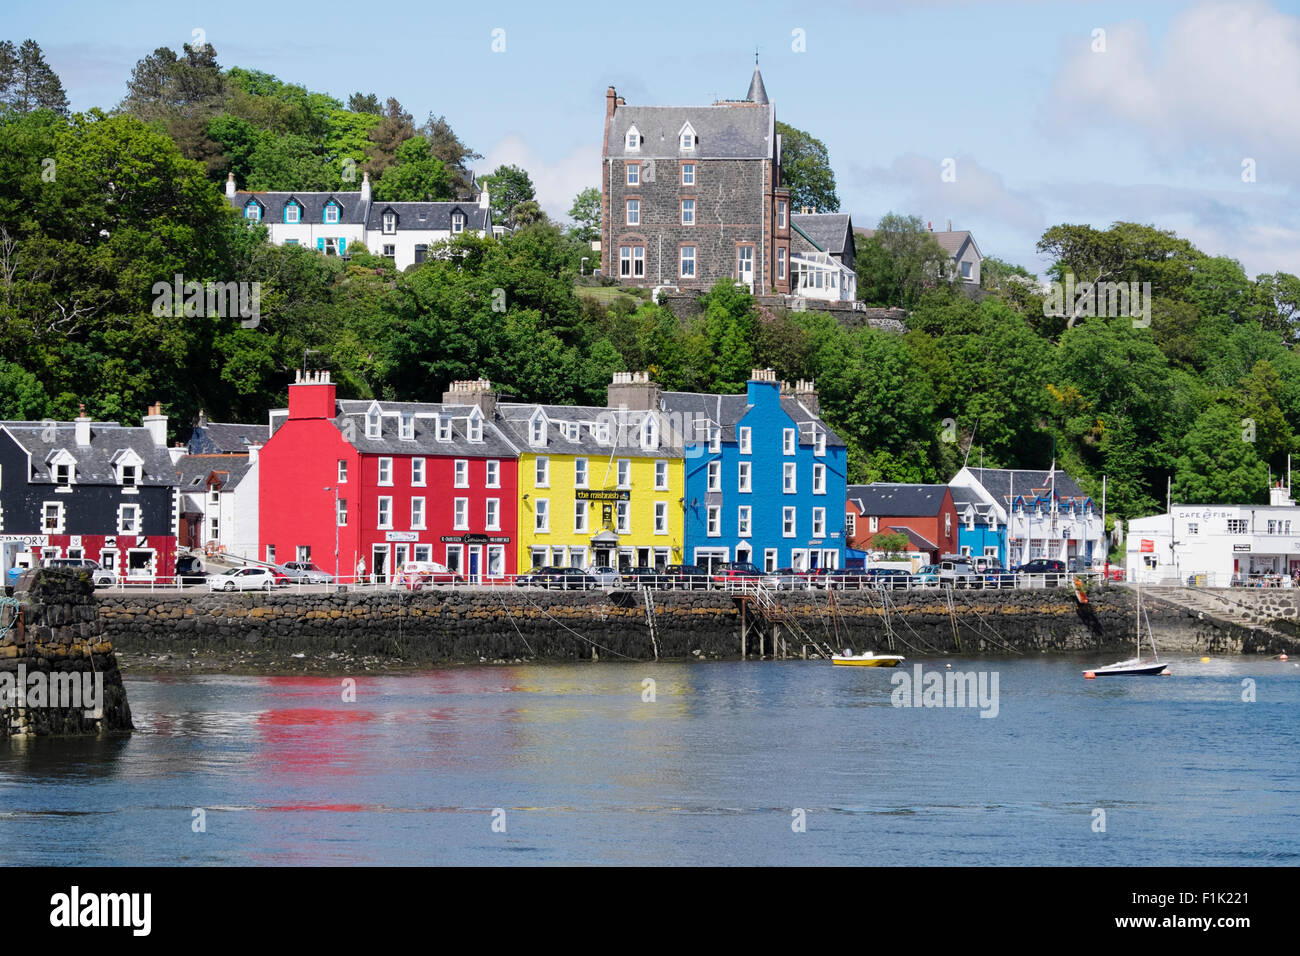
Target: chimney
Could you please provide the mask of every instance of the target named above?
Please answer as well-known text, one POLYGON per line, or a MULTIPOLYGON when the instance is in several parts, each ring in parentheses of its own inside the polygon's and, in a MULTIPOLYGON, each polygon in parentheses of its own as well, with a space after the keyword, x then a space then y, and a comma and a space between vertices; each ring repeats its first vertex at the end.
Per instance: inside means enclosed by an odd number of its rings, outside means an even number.
POLYGON ((473 405, 478 407, 485 417, 490 420, 495 416, 498 394, 493 390, 489 379, 481 378, 477 380, 460 380, 451 382, 448 389, 443 393, 442 402, 446 405, 473 405))
POLYGON ((289 420, 302 419, 334 419, 336 411, 336 387, 331 381, 331 373, 327 371, 308 371, 296 370, 295 382, 289 387, 289 420))
POLYGON ((780 392, 780 384, 773 369, 753 369, 747 385, 747 400, 750 405, 755 406, 779 400, 780 392))
POLYGON ((616 98, 616 106, 620 107, 625 105, 625 100, 622 96, 616 98))
POLYGON ((618 102, 618 98, 616 94, 615 87, 611 85, 607 88, 606 97, 606 115, 607 121, 613 116, 618 102))
POLYGON ((612 408, 624 407, 631 411, 647 411, 658 410, 660 402, 660 385, 650 380, 648 371, 615 372, 611 382, 607 387, 607 407, 612 408))
POLYGON ((229 172, 225 187, 225 194, 228 199, 234 199, 237 191, 233 172, 229 172))
POLYGON ((258 464, 260 452, 263 444, 254 443, 247 446, 249 462, 250 466, 258 464))
POLYGON ((162 414, 160 403, 155 403, 148 407, 148 412, 143 421, 143 425, 149 432, 155 447, 166 449, 168 417, 162 414))
POLYGON ((75 441, 78 446, 89 446, 91 442, 90 429, 91 419, 85 415, 85 408, 84 404, 79 404, 79 417, 74 420, 75 432, 75 441))
POLYGON ((185 457, 188 453, 187 447, 177 442, 176 444, 168 449, 169 458, 173 466, 178 464, 181 459, 185 457))
POLYGON ((927 229, 932 232, 933 230, 932 222, 931 221, 927 221, 927 229))
POLYGON ((362 203, 369 203, 371 200, 371 185, 369 179, 368 172, 363 172, 363 178, 360 190, 360 199, 362 203))
POLYGON ((947 223, 947 231, 950 232, 952 231, 952 220, 948 218, 947 223))
POLYGON ((813 380, 800 380, 796 382, 794 389, 794 397, 815 415, 820 415, 818 395, 813 380))
POLYGON ((1290 507, 1294 506, 1294 502, 1290 496, 1290 489, 1280 482, 1270 488, 1270 505, 1275 506, 1290 507))
POLYGON ((490 202, 489 191, 487 187, 483 187, 480 192, 478 204, 480 209, 486 210, 490 208, 490 202))

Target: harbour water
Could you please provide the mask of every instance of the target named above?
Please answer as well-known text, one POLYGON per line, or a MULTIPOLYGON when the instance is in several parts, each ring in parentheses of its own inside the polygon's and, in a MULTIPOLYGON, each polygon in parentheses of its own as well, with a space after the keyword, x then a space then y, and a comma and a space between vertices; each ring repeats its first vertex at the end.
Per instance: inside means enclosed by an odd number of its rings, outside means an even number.
POLYGON ((344 701, 343 677, 150 677, 125 680, 137 731, 119 740, 39 739, 0 744, 0 858, 6 864, 863 864, 1296 865, 1300 860, 1299 669, 1292 663, 1255 659, 1173 660, 1171 677, 1084 680, 1080 672, 1098 659, 924 660, 924 672, 997 673, 998 714, 984 719, 977 707, 895 707, 891 671, 802 662, 485 666, 356 678, 356 701, 344 701))

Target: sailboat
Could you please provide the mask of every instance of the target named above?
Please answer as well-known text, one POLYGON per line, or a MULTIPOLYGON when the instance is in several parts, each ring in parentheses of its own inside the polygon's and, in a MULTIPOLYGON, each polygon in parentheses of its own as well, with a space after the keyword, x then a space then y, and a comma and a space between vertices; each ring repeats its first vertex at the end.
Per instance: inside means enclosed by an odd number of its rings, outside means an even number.
POLYGON ((1136 621, 1136 657, 1083 672, 1086 679, 1102 676, 1131 676, 1170 675, 1167 664, 1159 659, 1152 631, 1141 600, 1140 580, 1137 580, 1137 605, 1135 613, 1136 621), (1146 625, 1146 636, 1151 646, 1152 657, 1146 659, 1142 658, 1143 628, 1144 620, 1146 625))

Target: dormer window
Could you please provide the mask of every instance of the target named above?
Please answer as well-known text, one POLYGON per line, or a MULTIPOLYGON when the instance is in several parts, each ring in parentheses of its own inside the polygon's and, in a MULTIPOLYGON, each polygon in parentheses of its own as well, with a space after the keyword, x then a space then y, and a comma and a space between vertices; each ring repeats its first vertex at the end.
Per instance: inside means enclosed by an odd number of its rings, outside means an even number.
POLYGON ((411 412, 403 411, 400 416, 399 433, 400 440, 407 441, 414 441, 414 414, 411 412))
POLYGON ((384 234, 395 234, 396 230, 396 223, 397 219, 396 214, 390 211, 383 214, 382 221, 382 230, 384 234))
POLYGON ((372 406, 367 413, 366 422, 366 437, 369 439, 377 439, 381 437, 381 413, 378 406, 372 406))
POLYGON ((54 473, 55 483, 60 486, 67 486, 72 483, 73 467, 71 464, 62 463, 54 465, 54 473))
POLYGON ((324 213, 323 220, 325 224, 338 224, 340 220, 340 207, 335 201, 330 201, 324 208, 324 213))
POLYGON ((139 482, 139 465, 123 464, 120 468, 120 480, 123 487, 137 487, 139 482))
POLYGON ((601 422, 597 424, 596 435, 598 443, 603 444, 609 444, 610 440, 610 431, 608 422, 601 422))
POLYGON ((630 150, 639 150, 641 139, 640 133, 634 125, 627 132, 625 140, 625 149, 630 150))
POLYGON ((532 445, 546 445, 546 419, 539 414, 530 421, 530 433, 529 440, 532 445))
POLYGON ((659 442, 659 435, 658 422, 656 418, 652 416, 647 416, 642 424, 641 435, 641 445, 643 450, 657 450, 659 442))
POLYGON ((697 140, 695 132, 689 123, 684 125, 679 134, 680 150, 694 150, 697 140))
POLYGON ((284 222, 287 224, 298 224, 301 220, 301 208, 296 201, 291 201, 285 205, 284 214, 284 222))
POLYGON ((245 211, 245 219, 251 221, 260 221, 262 212, 260 204, 255 200, 251 200, 246 204, 245 211))
POLYGON ((451 233, 458 234, 462 232, 464 228, 465 218, 463 213, 459 212, 454 212, 451 217, 451 233))
POLYGON ((469 441, 474 442, 481 442, 483 439, 483 426, 482 419, 476 415, 471 415, 467 424, 467 436, 469 441))
POLYGON ((570 441, 576 441, 579 439, 580 427, 577 423, 566 423, 565 428, 565 437, 570 441))
POLYGON ((437 440, 440 442, 448 442, 452 440, 452 424, 449 418, 445 419, 440 417, 437 420, 437 440))

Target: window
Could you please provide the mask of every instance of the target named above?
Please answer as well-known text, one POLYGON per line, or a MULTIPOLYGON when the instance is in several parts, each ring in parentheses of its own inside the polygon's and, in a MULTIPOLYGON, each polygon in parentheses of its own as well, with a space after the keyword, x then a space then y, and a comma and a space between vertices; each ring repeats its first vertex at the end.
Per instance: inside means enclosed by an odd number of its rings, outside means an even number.
POLYGON ((620 277, 642 278, 645 274, 645 246, 620 246, 620 277))
POLYGON ((816 507, 812 509, 812 534, 813 538, 821 538, 825 537, 825 521, 826 509, 823 507, 816 507))
POLYGON ((392 497, 379 497, 377 511, 377 527, 380 529, 390 529, 392 526, 392 497))
POLYGON ((608 422, 599 422, 596 427, 596 437, 599 444, 608 444, 610 441, 610 427, 608 422))
POLYGON ((373 408, 367 412, 366 427, 366 437, 370 439, 376 439, 381 437, 381 414, 378 408, 373 408))
POLYGON ((696 247, 692 245, 679 247, 680 264, 679 267, 679 273, 681 278, 694 278, 696 275, 696 247))
POLYGON ((575 500, 574 505, 574 534, 583 534, 588 533, 589 502, 585 500, 575 500))
POLYGON ((495 498, 487 498, 485 501, 485 528, 488 530, 500 530, 500 512, 499 499, 495 498))
POLYGON ((737 521, 738 519, 737 532, 739 537, 749 537, 751 534, 751 506, 746 505, 738 507, 737 521))
POLYGON ((787 226, 787 203, 783 200, 779 200, 777 206, 777 228, 784 230, 787 226))
POLYGON ((640 143, 640 134, 634 125, 627 131, 625 139, 625 149, 630 150, 638 150, 640 143))
POLYGON ((624 459, 620 459, 617 463, 617 484, 620 489, 625 489, 630 487, 630 460, 624 459))
POLYGON ((55 484, 62 486, 67 486, 71 484, 72 472, 72 466, 68 464, 56 464, 54 469, 55 475, 55 484))
POLYGON ((428 244, 416 244, 414 248, 414 262, 417 264, 423 263, 427 259, 428 249, 428 244))
POLYGON ((710 461, 707 466, 707 491, 712 492, 717 492, 722 490, 721 485, 721 461, 710 461))
POLYGON ((693 131, 688 125, 682 132, 680 138, 680 148, 683 150, 692 150, 695 146, 696 138, 693 131))
POLYGON ((630 186, 636 186, 640 184, 640 163, 628 163, 626 167, 626 184, 630 186))
POLYGON ((378 474, 377 483, 380 485, 392 485, 392 458, 382 457, 378 459, 378 474))
POLYGON ((586 488, 588 485, 588 460, 585 458, 575 458, 574 463, 574 484, 576 488, 586 488))
POLYGON ((713 453, 717 453, 721 451, 721 431, 720 426, 711 425, 709 431, 709 450, 713 453))
POLYGON ((536 487, 549 487, 549 458, 545 457, 538 457, 535 461, 535 483, 536 487))
POLYGON ((668 490, 669 486, 668 469, 668 461, 657 461, 655 464, 655 490, 660 491, 668 490))
POLYGON ((658 449, 659 441, 659 425, 658 420, 653 414, 649 414, 642 420, 640 439, 641 449, 648 451, 654 451, 658 449))
POLYGON ((616 516, 616 532, 620 534, 625 534, 630 532, 630 519, 629 502, 625 500, 616 502, 615 514, 616 516))
POLYGON ((425 458, 411 458, 411 482, 413 486, 424 486, 426 482, 425 475, 425 458))
POLYGON ((119 511, 119 522, 118 529, 120 534, 140 534, 140 509, 138 505, 121 505, 119 511))
POLYGON ((878 532, 879 528, 879 520, 878 516, 872 516, 868 518, 869 532, 874 533, 878 532))
POLYGON ((337 460, 337 479, 338 483, 347 483, 348 477, 348 462, 345 460, 337 460))
POLYGON ((347 499, 338 499, 336 505, 336 525, 344 528, 347 524, 347 499))
POLYGON ((404 411, 400 413, 399 424, 399 439, 406 441, 414 441, 414 415, 410 412, 404 411))
POLYGON ((742 426, 737 429, 738 445, 739 454, 752 454, 752 428, 748 426, 742 426))
POLYGON ((382 255, 390 259, 395 258, 395 245, 391 244, 382 244, 382 255))
POLYGON ((681 202, 681 221, 683 225, 694 225, 695 221, 695 199, 683 199, 681 202))
POLYGON ((777 249, 777 278, 783 280, 787 277, 787 251, 783 246, 777 249))
POLYGON ((290 246, 299 246, 299 239, 285 239, 285 245, 290 246))
POLYGON ((549 532, 549 500, 538 498, 534 504, 535 524, 535 532, 544 533, 549 532))
POLYGON ((546 445, 546 421, 540 414, 530 421, 530 436, 529 440, 532 445, 546 445))
POLYGON ((452 213, 451 222, 451 233, 458 234, 462 232, 464 228, 465 220, 464 214, 460 212, 452 213))
POLYGON ((782 521, 783 537, 796 537, 796 509, 793 507, 784 507, 782 521))
POLYGON ((1228 534, 1239 535, 1243 535, 1248 533, 1248 522, 1243 519, 1231 519, 1227 521, 1227 530, 1228 534))
POLYGON ((61 533, 63 528, 64 509, 62 503, 45 503, 43 507, 42 522, 42 532, 47 533, 61 533))
POLYGON ((395 234, 396 230, 396 215, 392 212, 384 212, 382 219, 382 230, 384 234, 395 234))
POLYGON ((489 545, 486 550, 487 560, 486 577, 497 578, 503 576, 504 572, 504 554, 505 548, 501 545, 489 545))
POLYGON ((971 279, 972 273, 972 263, 969 261, 964 261, 960 263, 960 269, 961 277, 966 280, 971 279))
POLYGON ((476 415, 471 415, 468 420, 467 425, 467 437, 470 442, 482 442, 483 438, 483 420, 476 415))
POLYGON ((851 539, 856 536, 856 513, 852 511, 846 512, 846 538, 851 539))
POLYGON ((335 202, 331 202, 324 207, 324 224, 338 224, 340 217, 340 212, 339 207, 335 202))
POLYGON ((486 461, 486 472, 485 487, 490 488, 500 488, 500 465, 499 461, 493 460, 486 461))
POLYGON ((628 199, 626 202, 626 224, 630 226, 640 225, 640 199, 628 199))
POLYGON ((797 472, 797 464, 792 462, 783 464, 783 493, 788 494, 796 493, 797 489, 797 484, 796 480, 797 472))
POLYGON ((814 455, 819 456, 824 456, 826 448, 826 432, 819 430, 814 434, 814 455))
POLYGON ((707 536, 716 537, 721 535, 720 520, 720 506, 712 505, 707 507, 707 536))
POLYGON ((826 493, 825 480, 825 465, 821 464, 814 464, 813 469, 813 494, 821 495, 826 493))
POLYGON ((578 441, 580 437, 580 427, 578 423, 570 422, 564 424, 564 434, 567 440, 572 441, 578 441))
POLYGON ((971 531, 975 531, 975 513, 973 509, 966 512, 965 523, 966 530, 971 531))
POLYGON ((783 455, 794 455, 796 452, 796 433, 794 429, 783 429, 783 455))
POLYGON ((455 460, 454 465, 454 487, 461 488, 467 488, 469 485, 468 466, 469 464, 467 460, 455 460))
POLYGON ((436 419, 437 425, 437 440, 440 442, 448 442, 452 440, 452 423, 450 419, 444 419, 440 417, 436 419))
POLYGON ((686 186, 691 186, 695 185, 695 173, 696 167, 694 163, 683 163, 681 169, 681 185, 686 186))
POLYGON ((250 201, 245 208, 245 219, 252 221, 260 221, 261 217, 261 207, 254 201, 250 201))
POLYGON ((667 506, 667 502, 654 502, 654 534, 667 534, 668 530, 667 506))
POLYGON ((1187 526, 1187 534, 1190 536, 1199 534, 1199 524, 1196 522, 1189 522, 1187 526))
POLYGON ((747 493, 752 491, 752 462, 738 462, 738 491, 747 493))
POLYGON ((453 507, 453 526, 455 530, 468 530, 468 525, 469 498, 454 498, 453 507))
POLYGON ((422 497, 413 497, 411 500, 411 520, 410 527, 413 529, 423 529, 425 526, 425 499, 422 497))
POLYGON ((285 206, 284 221, 288 224, 296 224, 300 222, 301 214, 301 209, 296 202, 290 202, 285 206))

